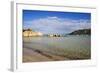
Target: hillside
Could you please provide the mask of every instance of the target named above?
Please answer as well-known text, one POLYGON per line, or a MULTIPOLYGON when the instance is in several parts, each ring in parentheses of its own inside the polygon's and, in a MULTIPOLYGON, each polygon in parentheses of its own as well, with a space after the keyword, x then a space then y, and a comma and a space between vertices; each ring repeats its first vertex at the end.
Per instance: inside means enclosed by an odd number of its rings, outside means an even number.
POLYGON ((91 35, 91 29, 79 29, 81 30, 76 30, 68 34, 71 35, 91 35))

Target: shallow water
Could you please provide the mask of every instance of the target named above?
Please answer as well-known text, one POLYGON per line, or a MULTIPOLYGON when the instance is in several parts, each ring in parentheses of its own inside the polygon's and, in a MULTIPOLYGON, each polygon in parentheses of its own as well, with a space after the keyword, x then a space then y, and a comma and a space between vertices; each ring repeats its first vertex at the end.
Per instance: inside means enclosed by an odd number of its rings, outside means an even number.
POLYGON ((74 36, 70 35, 72 36, 62 37, 24 37, 23 40, 23 47, 35 50, 38 50, 44 53, 49 54, 57 55, 65 57, 73 60, 80 59, 90 59, 91 57, 91 37, 89 36, 84 35, 78 36, 74 35, 76 36, 74 36))

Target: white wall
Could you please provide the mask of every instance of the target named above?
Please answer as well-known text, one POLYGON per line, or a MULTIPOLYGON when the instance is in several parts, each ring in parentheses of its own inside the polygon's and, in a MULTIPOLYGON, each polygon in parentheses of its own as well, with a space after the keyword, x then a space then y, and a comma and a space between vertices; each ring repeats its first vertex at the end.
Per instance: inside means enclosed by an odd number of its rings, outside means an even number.
MULTIPOLYGON (((0 0, 0 73, 10 73, 9 69, 10 65, 10 32, 11 34, 10 29, 10 1, 12 0, 0 0)), ((99 35, 100 37, 100 20, 99 22, 100 16, 99 18, 100 14, 100 6, 99 2, 100 4, 99 0, 30 0, 33 1, 37 3, 49 4, 64 5, 70 5, 68 6, 72 5, 81 6, 87 6, 85 7, 92 6, 96 6, 98 10, 97 9, 98 13, 98 17, 97 15, 98 20, 98 24, 94 24, 97 26, 98 38, 96 39, 97 41, 97 43, 93 44, 99 47, 100 40, 99 35)), ((100 73, 99 70, 100 72, 99 68, 100 70, 100 65, 99 60, 100 62, 100 56, 99 58, 100 54, 100 49, 98 49, 98 54, 97 52, 98 58, 98 63, 97 67, 89 67, 73 68, 69 68, 52 70, 38 71, 32 71, 35 73, 35 72, 38 73, 100 73)), ((28 1, 30 1, 28 0, 26 0, 28 1)), ((27 71, 26 73, 28 73, 27 71)))

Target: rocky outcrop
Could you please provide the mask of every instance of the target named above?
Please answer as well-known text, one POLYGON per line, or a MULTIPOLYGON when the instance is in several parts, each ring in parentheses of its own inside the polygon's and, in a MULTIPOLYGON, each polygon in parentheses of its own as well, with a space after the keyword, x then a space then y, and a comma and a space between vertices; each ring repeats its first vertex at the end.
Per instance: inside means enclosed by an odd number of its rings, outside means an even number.
POLYGON ((40 36, 44 35, 42 33, 33 31, 30 29, 24 29, 23 32, 23 36, 26 37, 31 37, 40 36))

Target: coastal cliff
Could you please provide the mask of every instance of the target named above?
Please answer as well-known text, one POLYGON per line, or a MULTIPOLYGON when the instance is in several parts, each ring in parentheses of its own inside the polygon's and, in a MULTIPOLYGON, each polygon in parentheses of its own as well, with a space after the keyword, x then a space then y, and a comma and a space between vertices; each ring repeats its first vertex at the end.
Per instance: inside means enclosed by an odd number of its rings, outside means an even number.
POLYGON ((33 37, 38 36, 42 36, 43 34, 39 32, 33 31, 30 29, 24 29, 23 32, 23 36, 26 37, 33 37))

